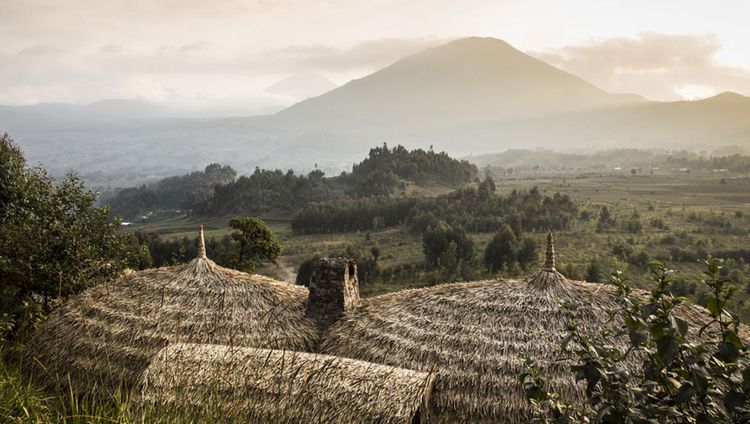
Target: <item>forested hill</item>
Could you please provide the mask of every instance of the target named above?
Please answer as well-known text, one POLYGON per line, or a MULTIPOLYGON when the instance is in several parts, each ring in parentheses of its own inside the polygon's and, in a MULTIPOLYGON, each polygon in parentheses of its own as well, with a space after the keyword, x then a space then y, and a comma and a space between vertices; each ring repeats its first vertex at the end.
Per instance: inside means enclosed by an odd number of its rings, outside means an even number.
POLYGON ((255 169, 253 173, 236 178, 236 171, 229 166, 209 165, 206 169, 182 176, 167 178, 149 186, 134 187, 121 190, 109 203, 112 207, 112 213, 129 219, 149 211, 183 209, 199 215, 218 215, 242 213, 254 214, 271 211, 294 213, 309 203, 340 199, 395 195, 403 192, 411 185, 422 186, 436 184, 458 187, 475 179, 477 174, 477 168, 469 162, 452 158, 446 153, 420 149, 408 150, 401 145, 391 148, 385 144, 370 150, 368 157, 353 166, 351 172, 327 178, 322 171, 316 170, 306 175, 297 174, 293 171, 255 169))
POLYGON ((427 151, 420 149, 410 151, 400 145, 390 150, 385 143, 382 147, 377 147, 370 150, 368 158, 353 166, 351 174, 343 174, 341 178, 348 185, 350 194, 359 197, 374 195, 389 195, 401 190, 403 181, 409 181, 418 185, 439 184, 458 186, 472 180, 477 175, 477 167, 464 160, 460 161, 452 158, 445 152, 436 153, 431 149, 427 151))
POLYGON ((218 164, 210 164, 202 171, 196 171, 180 176, 169 177, 148 186, 132 187, 119 191, 115 197, 104 201, 111 206, 113 214, 125 217, 131 218, 148 211, 163 210, 191 209, 192 205, 212 195, 214 186, 230 183, 236 179, 236 171, 229 166, 222 166, 218 164))

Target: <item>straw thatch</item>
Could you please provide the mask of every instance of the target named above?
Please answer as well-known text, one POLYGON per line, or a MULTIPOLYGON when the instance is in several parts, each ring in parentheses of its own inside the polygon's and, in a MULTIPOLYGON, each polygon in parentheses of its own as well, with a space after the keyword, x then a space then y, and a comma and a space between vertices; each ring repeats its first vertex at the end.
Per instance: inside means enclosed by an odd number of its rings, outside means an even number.
MULTIPOLYGON (((141 385, 143 407, 160 406, 201 414, 201 404, 217 405, 239 418, 277 422, 407 422, 417 410, 432 422, 526 422, 530 409, 517 376, 525 371, 524 356, 534 357, 553 390, 568 400, 584 402, 584 389, 575 382, 567 363, 558 360, 570 313, 562 306, 567 303, 582 305, 573 313, 580 329, 596 334, 611 326, 610 313, 617 309, 612 286, 567 280, 556 271, 554 245, 550 233, 544 267, 526 280, 497 280, 452 284, 398 292, 364 300, 340 311, 344 317, 322 332, 307 314, 308 289, 223 268, 206 258, 203 245, 197 258, 187 265, 130 273, 117 280, 92 288, 66 302, 42 325, 31 341, 27 363, 52 381, 69 376, 76 389, 83 390, 141 385), (435 373, 432 395, 426 373, 435 373), (313 350, 340 358, 305 353, 313 350)), ((679 311, 695 330, 710 320, 704 308, 685 304, 679 311)), ((347 285, 326 280, 324 289, 347 293, 347 285)), ((608 341, 626 348, 626 338, 614 338, 608 341)), ((629 365, 637 371, 635 360, 629 365)))
POLYGON ((205 248, 202 247, 198 258, 185 265, 129 273, 114 281, 94 287, 66 301, 64 305, 53 312, 32 338, 26 361, 36 375, 40 374, 51 382, 71 380, 76 390, 94 390, 93 384, 110 390, 120 385, 132 386, 156 352, 169 343, 185 342, 299 350, 309 350, 317 339, 318 331, 313 321, 304 316, 308 293, 306 288, 283 283, 261 276, 247 274, 221 267, 205 257, 205 248))
MULTIPOLYGON (((560 362, 561 343, 566 334, 566 325, 571 313, 562 306, 567 302, 582 305, 574 312, 580 329, 596 334, 611 325, 610 312, 618 308, 612 297, 613 286, 567 280, 555 270, 554 249, 550 235, 547 261, 543 269, 526 280, 496 280, 441 285, 429 288, 402 291, 364 300, 362 306, 352 314, 332 326, 320 349, 324 353, 423 371, 435 371, 436 379, 430 410, 433 422, 444 423, 467 422, 478 423, 527 422, 530 409, 518 377, 525 371, 524 356, 532 357, 545 375, 552 389, 571 401, 584 402, 584 391, 575 382, 568 363, 560 362)), ((681 309, 680 314, 697 328, 708 321, 706 311, 691 305, 681 309)), ((625 347, 628 340, 621 338, 609 341, 625 347)))
POLYGON ((427 373, 318 354, 265 349, 243 348, 203 344, 177 344, 167 347, 158 353, 142 376, 140 403, 145 412, 152 408, 197 420, 218 416, 223 421, 262 423, 363 423, 404 424, 425 422, 426 416, 420 413, 425 409, 434 378, 427 373))

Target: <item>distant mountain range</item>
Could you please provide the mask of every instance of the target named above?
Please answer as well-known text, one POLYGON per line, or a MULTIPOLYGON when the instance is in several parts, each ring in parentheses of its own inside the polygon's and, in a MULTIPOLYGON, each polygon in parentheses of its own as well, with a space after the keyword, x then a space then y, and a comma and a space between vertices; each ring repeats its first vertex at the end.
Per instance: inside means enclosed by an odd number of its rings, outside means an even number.
POLYGON ((320 74, 309 73, 307 74, 299 74, 290 76, 270 86, 263 91, 267 93, 285 96, 299 100, 304 100, 308 98, 318 96, 338 87, 336 84, 320 74))
MULTIPOLYGON (((106 101, 86 106, 44 105, 25 107, 0 107, 0 131, 8 131, 20 141, 32 162, 40 161, 58 171, 72 168, 84 174, 140 173, 133 182, 154 173, 168 175, 201 168, 211 162, 228 162, 240 170, 253 165, 306 168, 316 163, 339 168, 365 153, 370 146, 387 142, 414 147, 431 145, 457 155, 489 153, 512 148, 590 149, 619 147, 714 148, 726 145, 750 146, 750 98, 730 92, 699 101, 653 102, 632 94, 610 94, 580 78, 524 54, 503 41, 491 38, 466 38, 416 53, 372 74, 293 105, 273 115, 225 119, 168 119, 169 113, 150 104, 122 101, 106 101)), ((274 92, 293 92, 300 87, 325 86, 325 82, 314 77, 305 81, 293 78, 268 89, 274 92)))

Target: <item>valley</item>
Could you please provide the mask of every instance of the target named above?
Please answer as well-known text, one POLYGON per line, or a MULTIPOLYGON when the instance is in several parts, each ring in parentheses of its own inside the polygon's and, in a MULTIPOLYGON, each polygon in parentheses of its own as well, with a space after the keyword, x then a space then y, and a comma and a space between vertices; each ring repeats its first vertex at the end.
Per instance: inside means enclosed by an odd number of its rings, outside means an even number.
MULTIPOLYGON (((683 171, 658 170, 653 173, 632 173, 627 169, 618 171, 575 173, 522 172, 516 175, 493 175, 499 195, 536 188, 544 195, 568 194, 580 208, 579 218, 568 227, 555 233, 559 268, 570 279, 584 279, 595 261, 600 282, 607 282, 610 272, 622 270, 635 286, 650 288, 647 260, 653 259, 663 261, 684 271, 678 278, 685 281, 686 294, 700 297, 690 290, 701 277, 702 266, 698 260, 710 253, 728 258, 727 270, 740 288, 736 308, 744 316, 750 316, 750 273, 747 240, 750 228, 750 172, 715 172, 710 169, 683 171), (597 223, 602 205, 610 210, 615 222, 610 228, 597 231, 597 223), (637 231, 625 228, 635 214, 641 226, 637 231)), ((317 255, 339 255, 354 247, 364 252, 376 245, 382 252, 378 261, 381 275, 360 289, 365 296, 402 289, 455 281, 496 277, 478 264, 463 271, 463 275, 448 275, 425 268, 421 236, 401 225, 381 229, 329 234, 295 234, 291 227, 292 216, 280 214, 260 215, 278 235, 283 248, 281 263, 286 267, 283 272, 269 264, 259 271, 275 277, 290 278, 288 267, 296 269, 308 258, 317 255)), ((140 223, 132 230, 158 233, 164 239, 194 238, 196 228, 202 223, 206 228, 206 237, 220 238, 228 233, 228 217, 190 217, 179 215, 140 223)), ((479 256, 492 236, 492 232, 470 234, 479 256)), ((449 192, 450 188, 440 187, 428 193, 432 196, 449 192)), ((532 234, 540 246, 545 232, 532 234)), ((525 274, 521 269, 514 273, 500 273, 511 277, 525 274)))

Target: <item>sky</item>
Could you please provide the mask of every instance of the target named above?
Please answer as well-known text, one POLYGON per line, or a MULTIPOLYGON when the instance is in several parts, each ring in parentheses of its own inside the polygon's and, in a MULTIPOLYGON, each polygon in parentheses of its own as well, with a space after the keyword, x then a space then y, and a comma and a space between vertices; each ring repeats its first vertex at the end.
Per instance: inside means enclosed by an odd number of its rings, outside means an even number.
POLYGON ((339 85, 366 75, 419 50, 465 36, 489 36, 503 39, 522 51, 582 77, 608 91, 636 93, 653 100, 695 99, 730 90, 750 96, 750 1, 635 0, 534 0, 516 1, 494 0, 203 0, 0 0, 0 104, 21 105, 49 102, 88 103, 111 98, 141 99, 184 108, 212 110, 220 114, 251 114, 275 110, 295 100, 264 89, 284 78, 299 74, 319 74, 339 85))

